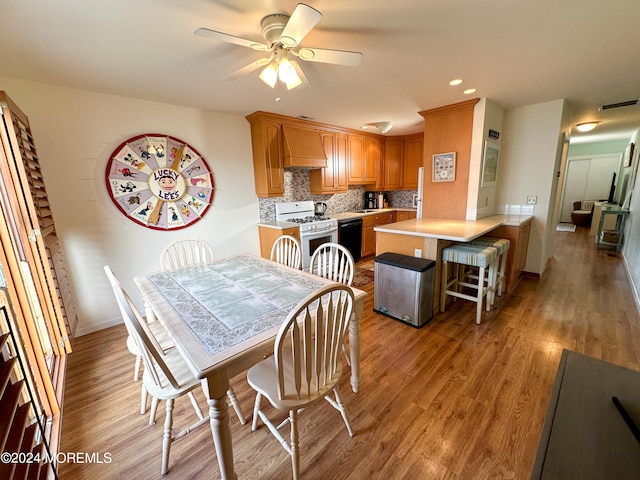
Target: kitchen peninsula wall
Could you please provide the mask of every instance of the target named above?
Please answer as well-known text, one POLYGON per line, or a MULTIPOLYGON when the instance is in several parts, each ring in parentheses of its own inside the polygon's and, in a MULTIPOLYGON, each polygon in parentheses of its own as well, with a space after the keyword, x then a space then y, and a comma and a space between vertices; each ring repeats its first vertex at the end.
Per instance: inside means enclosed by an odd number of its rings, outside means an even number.
MULTIPOLYGON (((284 193, 283 197, 258 198, 260 222, 275 221, 275 203, 290 202, 309 200, 325 202, 328 206, 327 213, 331 214, 360 209, 364 207, 364 192, 369 188, 359 185, 349 186, 347 192, 328 195, 315 195, 310 193, 310 185, 309 170, 295 169, 285 169, 284 174, 284 193)), ((411 208, 413 196, 417 191, 407 190, 399 190, 397 191, 384 191, 388 195, 390 207, 411 208)))

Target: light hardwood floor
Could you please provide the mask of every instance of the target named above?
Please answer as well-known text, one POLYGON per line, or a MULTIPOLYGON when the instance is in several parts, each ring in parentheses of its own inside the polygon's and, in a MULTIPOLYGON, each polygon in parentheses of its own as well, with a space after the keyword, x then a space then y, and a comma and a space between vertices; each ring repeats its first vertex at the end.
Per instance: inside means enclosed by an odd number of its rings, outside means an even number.
MULTIPOLYGON (((302 478, 309 479, 529 479, 562 348, 566 348, 640 371, 640 320, 621 257, 596 250, 586 228, 578 228, 577 233, 557 232, 555 254, 543 279, 524 278, 512 295, 503 295, 480 325, 474 323, 475 303, 460 301, 419 330, 372 312, 373 283, 363 287, 369 294, 362 323, 362 382, 359 394, 352 394, 345 374, 341 388, 356 436, 350 438, 339 415, 328 405, 319 405, 300 414, 302 478)), ((119 326, 76 339, 69 359, 62 429, 61 452, 109 453, 113 461, 101 464, 72 463, 60 465, 61 479, 159 479, 163 407, 154 426, 147 426, 147 417, 139 414, 139 384, 133 384, 133 357, 125 348, 125 327, 119 326)), ((290 458, 263 426, 253 433, 249 424, 242 426, 230 411, 236 471, 240 479, 291 479, 290 458)), ((210 429, 206 426, 173 444, 168 479, 220 479, 210 429)), ((254 396, 242 375, 231 380, 246 414, 251 415, 254 396)), ((174 413, 174 427, 186 426, 195 416, 188 400, 178 401, 174 413)))

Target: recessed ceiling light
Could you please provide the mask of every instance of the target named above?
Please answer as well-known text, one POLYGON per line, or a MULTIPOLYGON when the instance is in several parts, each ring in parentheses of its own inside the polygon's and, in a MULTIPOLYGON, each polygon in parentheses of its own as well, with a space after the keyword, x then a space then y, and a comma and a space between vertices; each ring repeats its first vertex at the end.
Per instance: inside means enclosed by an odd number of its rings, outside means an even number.
POLYGON ((449 85, 454 86, 459 85, 464 82, 463 81, 462 79, 454 79, 449 82, 449 85))
POLYGON ((469 94, 475 93, 476 91, 476 89, 475 88, 471 88, 469 89, 465 89, 463 93, 468 95, 469 94))

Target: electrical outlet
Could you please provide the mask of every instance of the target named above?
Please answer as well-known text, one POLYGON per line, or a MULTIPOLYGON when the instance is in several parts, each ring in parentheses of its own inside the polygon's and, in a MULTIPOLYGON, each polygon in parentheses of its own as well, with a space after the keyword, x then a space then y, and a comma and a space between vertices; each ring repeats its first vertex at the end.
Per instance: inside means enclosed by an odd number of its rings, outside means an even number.
POLYGON ((418 258, 421 258, 422 256, 422 250, 420 249, 415 249, 414 252, 414 256, 418 258))
POLYGON ((535 205, 537 202, 537 196, 527 196, 527 204, 530 205, 535 205))

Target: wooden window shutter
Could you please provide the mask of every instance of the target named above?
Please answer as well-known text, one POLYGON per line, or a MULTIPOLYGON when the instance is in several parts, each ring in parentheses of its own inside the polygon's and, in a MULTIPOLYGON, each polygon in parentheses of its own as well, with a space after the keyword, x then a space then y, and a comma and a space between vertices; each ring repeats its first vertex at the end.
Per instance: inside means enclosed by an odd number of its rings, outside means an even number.
POLYGON ((55 354, 67 353, 71 351, 68 332, 73 332, 77 323, 77 317, 61 249, 48 199, 39 159, 27 117, 9 98, 5 92, 0 92, 3 124, 0 133, 4 154, 2 176, 7 190, 14 190, 5 194, 14 198, 12 207, 13 223, 21 238, 21 245, 16 246, 16 252, 22 261, 27 262, 33 281, 47 329, 51 337, 52 345, 55 354))

